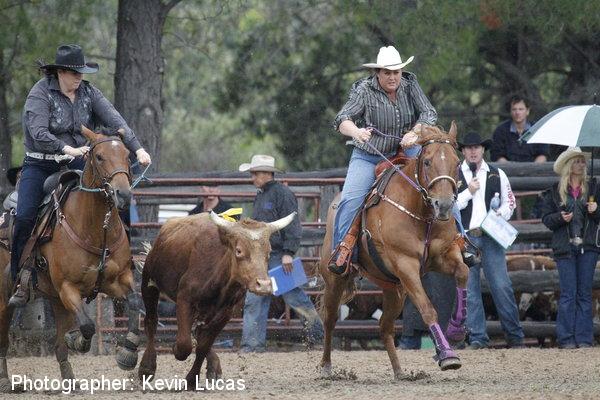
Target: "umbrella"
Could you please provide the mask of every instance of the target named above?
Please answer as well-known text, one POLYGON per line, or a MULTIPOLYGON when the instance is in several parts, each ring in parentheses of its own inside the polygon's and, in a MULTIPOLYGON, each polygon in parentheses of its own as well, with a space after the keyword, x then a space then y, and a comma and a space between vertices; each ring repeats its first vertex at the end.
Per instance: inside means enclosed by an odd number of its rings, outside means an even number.
MULTIPOLYGON (((600 147, 600 106, 594 105, 567 106, 552 111, 537 122, 526 132, 520 138, 528 143, 541 143, 562 145, 566 146, 593 147, 600 147)), ((593 156, 590 173, 593 177, 593 156)))

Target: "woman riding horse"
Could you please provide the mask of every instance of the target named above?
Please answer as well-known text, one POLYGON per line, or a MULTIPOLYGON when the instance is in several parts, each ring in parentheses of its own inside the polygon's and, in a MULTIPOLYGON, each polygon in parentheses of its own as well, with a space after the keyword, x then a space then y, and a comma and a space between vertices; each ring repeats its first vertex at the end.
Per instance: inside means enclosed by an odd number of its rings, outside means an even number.
POLYGON ((48 64, 40 66, 45 76, 35 84, 29 93, 24 106, 23 118, 25 155, 18 193, 18 201, 11 258, 11 271, 13 280, 17 279, 21 265, 24 265, 19 286, 8 303, 13 307, 20 307, 25 305, 29 296, 28 290, 32 267, 20 258, 34 227, 38 209, 44 196, 43 187, 45 179, 65 166, 70 169, 82 169, 84 164, 83 158, 89 151, 89 146, 85 145, 87 138, 81 133, 81 126, 103 125, 115 130, 124 129, 123 140, 126 147, 135 153, 141 165, 150 165, 151 159, 122 117, 100 91, 90 83, 82 79, 83 74, 97 73, 99 66, 95 63, 86 63, 83 51, 79 45, 60 45, 57 50, 54 64, 48 64))

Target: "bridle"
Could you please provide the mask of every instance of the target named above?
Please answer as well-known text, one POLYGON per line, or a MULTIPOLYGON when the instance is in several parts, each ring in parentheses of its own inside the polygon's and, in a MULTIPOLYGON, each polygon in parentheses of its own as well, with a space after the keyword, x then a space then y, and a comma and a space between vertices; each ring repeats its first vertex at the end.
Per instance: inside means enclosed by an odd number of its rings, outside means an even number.
POLYGON ((118 174, 125 174, 131 187, 132 181, 130 167, 126 169, 122 168, 116 169, 109 173, 103 173, 100 169, 94 156, 94 151, 99 144, 116 141, 123 143, 120 137, 116 136, 112 136, 98 140, 92 143, 88 156, 90 159, 90 163, 92 171, 92 180, 91 187, 86 187, 81 181, 78 188, 83 191, 90 192, 101 192, 104 194, 107 201, 111 206, 115 204, 114 198, 115 192, 111 184, 112 179, 118 174), (97 185, 93 185, 99 178, 101 184, 97 185))
POLYGON ((431 205, 433 200, 429 193, 433 186, 437 183, 445 180, 449 181, 453 189, 453 197, 456 201, 458 192, 458 188, 456 180, 452 176, 446 175, 440 175, 430 180, 429 179, 426 171, 423 171, 426 187, 422 186, 420 182, 421 163, 425 162, 421 160, 423 153, 423 149, 427 146, 435 143, 452 145, 451 141, 447 139, 433 139, 421 144, 422 148, 418 158, 417 157, 415 172, 415 181, 424 200, 429 205, 431 205))

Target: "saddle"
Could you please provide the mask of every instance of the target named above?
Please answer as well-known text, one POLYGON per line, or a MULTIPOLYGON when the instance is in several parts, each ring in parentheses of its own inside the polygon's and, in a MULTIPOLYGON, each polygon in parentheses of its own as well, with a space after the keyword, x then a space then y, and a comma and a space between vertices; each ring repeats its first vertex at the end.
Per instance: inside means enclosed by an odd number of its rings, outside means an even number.
MULTIPOLYGON (((82 172, 75 170, 67 170, 65 171, 60 171, 48 177, 44 184, 44 190, 45 196, 39 208, 35 226, 32 234, 25 246, 19 264, 19 268, 22 272, 24 264, 30 267, 36 267, 41 270, 45 270, 47 266, 45 261, 38 252, 39 246, 51 240, 53 232, 57 222, 57 210, 63 205, 69 194, 80 182, 82 172)), ((7 230, 8 240, 9 244, 12 245, 13 228, 11 225, 7 230)))

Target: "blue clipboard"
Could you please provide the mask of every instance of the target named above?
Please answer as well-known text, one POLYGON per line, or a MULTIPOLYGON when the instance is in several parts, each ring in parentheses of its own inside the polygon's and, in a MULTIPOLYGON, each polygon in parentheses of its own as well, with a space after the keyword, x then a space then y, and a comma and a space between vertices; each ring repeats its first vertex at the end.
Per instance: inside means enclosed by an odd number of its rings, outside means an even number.
POLYGON ((283 269, 282 265, 277 266, 268 271, 268 274, 271 279, 274 295, 279 296, 288 292, 297 287, 304 285, 308 281, 300 258, 295 258, 292 263, 293 269, 291 274, 286 274, 283 269))

